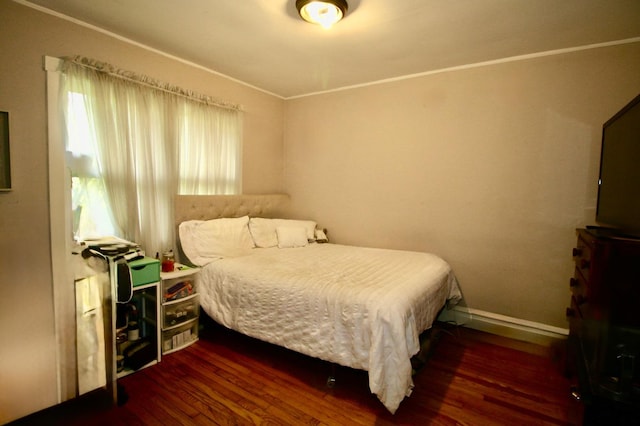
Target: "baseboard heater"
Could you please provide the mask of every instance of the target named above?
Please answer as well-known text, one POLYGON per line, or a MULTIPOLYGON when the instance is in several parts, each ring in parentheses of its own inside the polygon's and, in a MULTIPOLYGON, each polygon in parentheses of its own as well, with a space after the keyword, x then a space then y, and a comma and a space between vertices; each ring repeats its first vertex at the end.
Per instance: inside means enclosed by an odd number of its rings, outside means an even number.
POLYGON ((519 340, 548 346, 557 341, 566 339, 570 330, 544 324, 465 307, 456 306, 452 309, 446 309, 442 311, 438 318, 439 321, 460 325, 477 330, 519 340))

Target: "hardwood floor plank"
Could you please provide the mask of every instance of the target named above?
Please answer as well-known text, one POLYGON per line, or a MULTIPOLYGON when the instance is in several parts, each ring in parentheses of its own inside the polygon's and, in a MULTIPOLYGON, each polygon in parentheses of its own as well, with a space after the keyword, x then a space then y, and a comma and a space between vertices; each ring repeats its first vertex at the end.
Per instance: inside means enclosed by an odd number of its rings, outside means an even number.
POLYGON ((189 368, 185 368, 181 381, 183 385, 185 393, 189 393, 197 400, 196 407, 208 417, 212 420, 216 420, 220 418, 233 418, 238 420, 239 424, 257 424, 260 419, 260 411, 256 405, 245 403, 246 404, 239 403, 239 399, 235 396, 232 388, 226 387, 220 388, 217 383, 210 380, 208 376, 189 368), (220 389, 224 389, 224 393, 220 393, 220 389))
MULTIPOLYGON (((215 402, 210 401, 208 397, 194 390, 188 381, 184 380, 185 374, 183 370, 172 366, 154 374, 156 380, 155 386, 160 389, 166 389, 167 384, 171 384, 171 395, 163 395, 169 403, 175 404, 193 419, 193 424, 211 424, 217 414, 212 414, 211 410, 216 407, 215 402)), ((226 415, 231 417, 231 412, 226 415)))
POLYGON ((404 399, 395 415, 390 414, 370 391, 366 372, 338 366, 333 370, 329 363, 243 336, 209 322, 197 342, 182 350, 163 357, 162 362, 120 380, 130 398, 123 406, 76 410, 61 407, 31 416, 21 424, 72 425, 293 425, 331 426, 336 425, 572 425, 582 424, 582 406, 569 397, 569 380, 563 376, 545 348, 534 347, 473 331, 443 326, 433 353, 413 378, 415 386, 411 396, 404 399), (326 379, 334 370, 338 381, 333 389, 326 386, 326 379))
POLYGON ((152 407, 152 412, 158 410, 164 413, 170 419, 175 419, 178 424, 184 424, 191 421, 201 413, 192 405, 185 401, 178 392, 172 392, 163 387, 159 387, 157 381, 153 380, 156 377, 150 377, 147 372, 140 372, 140 377, 133 381, 129 381, 127 388, 127 393, 133 398, 139 395, 146 395, 144 399, 140 401, 131 399, 129 402, 142 404, 146 407, 152 407), (145 391, 153 387, 157 387, 157 391, 152 395, 147 395, 145 391))
MULTIPOLYGON (((267 379, 260 385, 261 377, 259 374, 253 373, 245 377, 240 375, 236 372, 228 372, 220 369, 216 374, 204 373, 193 369, 189 369, 188 374, 199 380, 206 380, 225 390, 224 397, 233 400, 245 409, 254 413, 260 412, 260 416, 261 420, 265 420, 273 410, 273 404, 283 400, 279 398, 271 398, 272 391, 270 392, 267 385, 274 382, 267 379)), ((296 411, 292 406, 286 411, 279 415, 286 417, 290 421, 299 424, 305 424, 314 425, 318 423, 315 419, 308 415, 303 411, 296 411)), ((195 359, 192 361, 196 362, 199 360, 195 359)))
MULTIPOLYGON (((281 417, 296 424, 319 424, 313 415, 320 416, 335 409, 333 403, 324 398, 327 393, 326 382, 326 376, 319 372, 321 379, 310 384, 300 379, 299 375, 293 375, 285 370, 270 369, 268 363, 258 362, 255 358, 239 356, 231 363, 225 362, 226 368, 222 369, 217 373, 222 378, 232 384, 236 393, 242 393, 245 397, 268 402, 267 412, 276 412, 281 417), (237 369, 233 367, 246 362, 252 364, 252 369, 245 368, 237 369), (295 395, 291 395, 291 389, 295 389, 295 395), (323 385, 318 385, 321 380, 323 385)), ((332 424, 363 424, 355 417, 341 412, 336 414, 331 418, 332 424)), ((203 350, 203 346, 186 355, 194 362, 201 360, 210 361, 211 352, 203 350)), ((327 373, 331 370, 327 366, 327 373)))
MULTIPOLYGON (((270 357, 261 360, 260 365, 255 365, 258 357, 239 357, 233 361, 237 363, 250 362, 254 365, 252 376, 254 383, 259 383, 265 394, 263 398, 270 400, 276 405, 283 405, 282 401, 286 401, 287 410, 302 410, 313 415, 321 415, 328 412, 335 412, 335 402, 328 398, 329 391, 326 386, 326 379, 330 371, 329 365, 323 365, 321 361, 310 359, 301 359, 297 353, 293 355, 298 360, 294 362, 295 368, 273 370, 270 365, 279 364, 270 357), (310 382, 305 382, 301 377, 308 378, 310 371, 313 377, 310 382), (296 389, 296 395, 290 395, 290 389, 296 389), (292 370, 298 370, 299 374, 291 374, 292 370), (300 364, 310 364, 306 368, 300 364), (298 397, 302 394, 303 398, 298 397)), ((369 416, 364 418, 357 406, 350 406, 333 415, 331 424, 371 424, 373 417, 369 416)), ((292 356, 293 352, 282 349, 273 349, 281 352, 279 360, 292 356)), ((237 380, 237 376, 234 371, 231 375, 230 380, 237 380)), ((368 393, 366 381, 364 381, 362 389, 368 393)), ((200 355, 207 356, 202 350, 200 355)), ((297 422, 302 422, 298 418, 297 422)))

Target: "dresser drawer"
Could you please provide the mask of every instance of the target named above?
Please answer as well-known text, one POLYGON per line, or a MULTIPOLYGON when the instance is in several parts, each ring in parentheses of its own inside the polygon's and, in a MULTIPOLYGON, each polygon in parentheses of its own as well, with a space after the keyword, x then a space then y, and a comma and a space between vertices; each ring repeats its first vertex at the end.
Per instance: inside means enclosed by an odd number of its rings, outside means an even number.
POLYGON ((195 294, 176 301, 163 304, 163 328, 173 327, 191 320, 198 317, 199 313, 199 294, 195 294))
POLYGON ((580 319, 589 317, 590 313, 589 305, 587 301, 582 296, 578 296, 572 295, 571 300, 571 309, 575 312, 574 316, 580 319))
POLYGON ((581 238, 578 238, 576 248, 573 249, 573 255, 577 271, 584 277, 584 280, 588 282, 590 278, 590 271, 592 264, 592 250, 590 245, 585 241, 581 238))
POLYGON ((577 296, 588 297, 589 292, 588 289, 588 285, 581 274, 577 268, 576 268, 574 276, 570 280, 570 284, 569 284, 572 296, 577 296))

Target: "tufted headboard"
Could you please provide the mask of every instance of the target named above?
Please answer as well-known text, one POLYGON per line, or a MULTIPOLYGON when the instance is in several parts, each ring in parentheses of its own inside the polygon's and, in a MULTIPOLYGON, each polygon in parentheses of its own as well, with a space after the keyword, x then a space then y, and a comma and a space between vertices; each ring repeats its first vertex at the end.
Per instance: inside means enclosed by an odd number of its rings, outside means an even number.
POLYGON ((241 217, 246 215, 254 217, 284 217, 289 203, 289 194, 267 194, 264 195, 175 195, 174 210, 175 224, 176 228, 183 222, 189 220, 206 220, 227 217, 241 217))
POLYGON ((273 218, 280 217, 285 218, 290 198, 288 194, 267 194, 263 195, 176 195, 174 201, 174 214, 178 260, 184 263, 188 263, 180 244, 178 230, 180 223, 190 220, 206 220, 224 218, 240 217, 244 216, 273 218))

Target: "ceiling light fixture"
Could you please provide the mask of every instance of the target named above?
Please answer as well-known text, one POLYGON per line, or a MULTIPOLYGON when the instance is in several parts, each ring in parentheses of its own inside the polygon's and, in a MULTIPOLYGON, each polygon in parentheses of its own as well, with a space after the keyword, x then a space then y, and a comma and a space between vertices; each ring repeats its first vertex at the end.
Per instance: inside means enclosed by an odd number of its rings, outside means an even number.
POLYGON ((342 19, 345 15, 348 9, 348 5, 346 0, 296 0, 296 7, 301 17, 306 21, 311 23, 320 25, 324 28, 327 29, 342 19))

